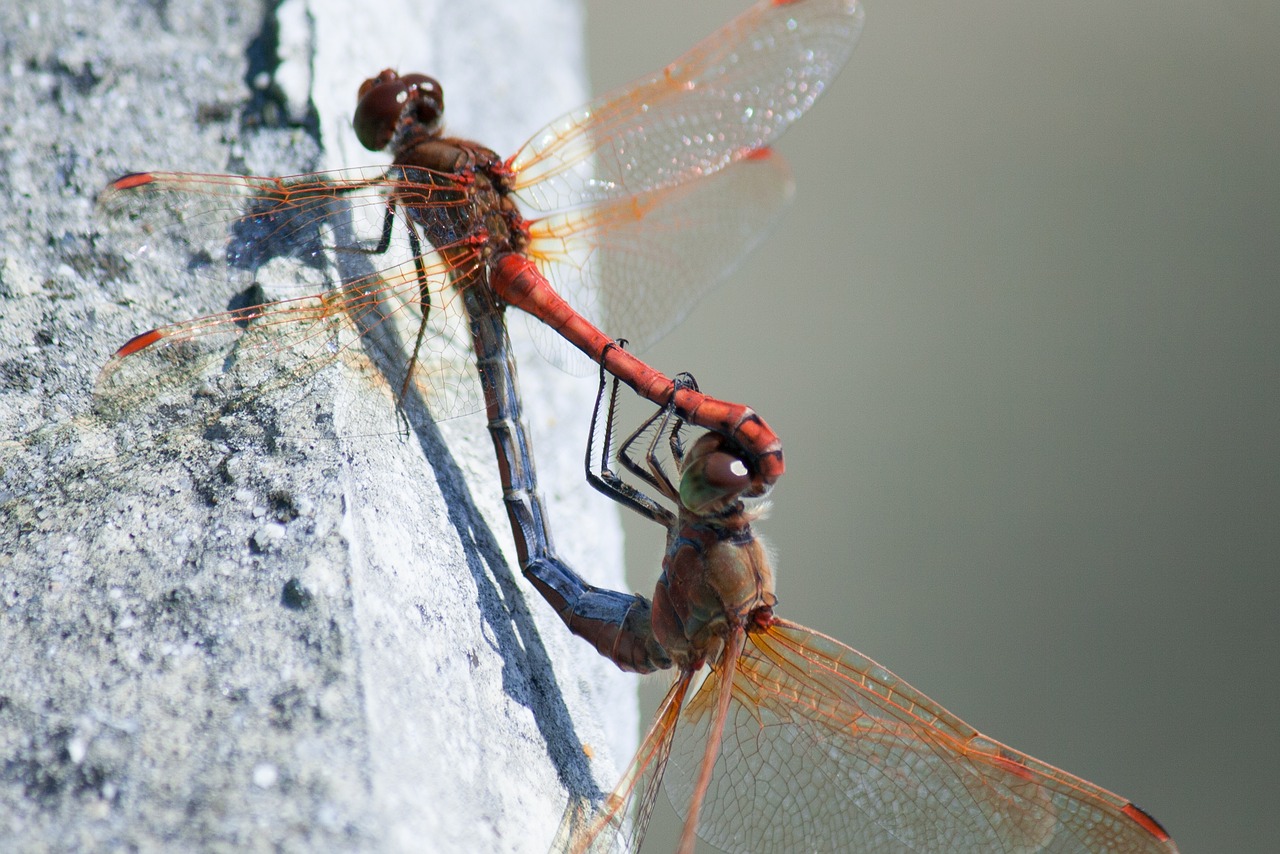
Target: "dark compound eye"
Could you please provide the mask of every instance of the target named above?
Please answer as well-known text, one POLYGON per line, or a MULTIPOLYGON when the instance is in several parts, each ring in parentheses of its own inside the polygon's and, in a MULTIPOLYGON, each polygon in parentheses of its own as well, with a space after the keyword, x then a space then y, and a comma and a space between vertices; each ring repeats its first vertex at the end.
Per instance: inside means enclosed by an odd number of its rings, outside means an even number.
POLYGON ((680 486, 680 499, 685 508, 696 514, 706 514, 718 512, 736 501, 742 493, 752 487, 752 476, 749 468, 741 458, 721 448, 722 438, 713 434, 707 434, 694 445, 685 460, 685 466, 680 486))
POLYGON ((706 459, 703 475, 708 485, 726 492, 740 492, 751 484, 750 473, 745 463, 737 457, 726 452, 720 451, 709 455, 706 459))
POLYGON ((358 91, 357 99, 358 103, 373 87, 398 79, 398 73, 392 69, 385 69, 374 77, 366 80, 362 83, 358 91))
POLYGON ((402 118, 424 126, 428 133, 436 133, 440 126, 444 109, 442 88, 438 82, 429 76, 418 74, 399 75, 389 68, 360 86, 353 125, 359 140, 369 150, 381 150, 390 143, 402 118))
POLYGON ((365 81, 360 87, 358 103, 353 120, 353 125, 360 143, 370 150, 381 150, 390 142, 410 88, 398 78, 394 71, 386 70, 374 78, 365 81))

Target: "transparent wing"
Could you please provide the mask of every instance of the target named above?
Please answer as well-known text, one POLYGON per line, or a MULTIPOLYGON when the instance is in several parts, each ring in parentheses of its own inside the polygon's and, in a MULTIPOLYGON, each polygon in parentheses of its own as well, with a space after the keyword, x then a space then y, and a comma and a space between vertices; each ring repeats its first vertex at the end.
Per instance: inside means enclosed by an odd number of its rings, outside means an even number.
MULTIPOLYGON (((433 176, 431 182, 388 176, 386 170, 352 170, 279 178, 141 172, 118 180, 99 199, 100 216, 114 239, 134 248, 132 264, 154 266, 153 275, 178 276, 198 289, 222 293, 211 301, 232 300, 227 310, 149 330, 125 344, 104 368, 97 386, 98 410, 110 415, 187 397, 216 382, 261 389, 297 380, 340 358, 369 373, 381 374, 395 394, 418 393, 433 418, 446 418, 481 407, 465 312, 460 309, 458 289, 469 284, 480 266, 474 251, 446 246, 415 261, 404 217, 387 223, 388 200, 409 198, 428 208, 450 188, 448 176, 433 176)), ((198 302, 211 303, 208 294, 198 294, 198 302)))
MULTIPOLYGON (((811 106, 845 64, 861 31, 864 13, 856 0, 762 0, 661 71, 601 97, 546 126, 510 160, 516 194, 528 211, 549 214, 535 223, 533 254, 544 259, 543 273, 571 305, 611 337, 625 337, 639 353, 681 320, 698 300, 730 273, 767 231, 791 194, 790 176, 780 158, 762 152, 811 106)), ((548 331, 533 330, 542 352, 553 362, 577 374, 589 370, 589 364, 548 331)))
MULTIPOLYGON (((633 352, 641 352, 681 321, 696 303, 734 270, 767 234, 794 192, 789 166, 781 156, 768 149, 762 149, 709 177, 531 221, 529 251, 555 289, 578 311, 612 338, 626 337, 633 352)), ((585 373, 592 365, 544 325, 530 325, 540 350, 550 361, 574 373, 585 373)))
MULTIPOLYGON (((766 632, 751 634, 738 667, 729 722, 698 832, 703 839, 732 852, 850 851, 869 852, 1176 852, 1176 847, 1155 821, 1124 799, 983 736, 871 660, 835 640, 781 620, 766 632)), ((679 811, 690 801, 718 681, 714 672, 685 708, 666 775, 668 795, 679 811)))
POLYGON ((641 845, 670 754, 672 741, 679 718, 681 706, 691 683, 692 673, 681 672, 658 708, 654 722, 616 787, 601 805, 565 839, 558 839, 554 849, 572 854, 603 854, 619 851, 637 852, 641 845))
POLYGON ((847 61, 862 27, 864 14, 857 0, 761 0, 661 71, 606 94, 555 121, 533 136, 509 162, 517 174, 516 193, 532 211, 553 211, 618 200, 707 176, 773 142, 814 103, 847 61))

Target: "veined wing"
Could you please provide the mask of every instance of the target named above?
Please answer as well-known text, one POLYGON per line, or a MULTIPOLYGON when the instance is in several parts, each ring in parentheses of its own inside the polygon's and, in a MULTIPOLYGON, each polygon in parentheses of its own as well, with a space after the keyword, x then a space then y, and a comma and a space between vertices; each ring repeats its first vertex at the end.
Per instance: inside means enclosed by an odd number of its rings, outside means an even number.
MULTIPOLYGON (((633 351, 641 352, 682 320, 697 301, 731 273, 769 232, 795 191, 786 160, 769 149, 760 149, 705 179, 669 186, 575 210, 550 215, 529 223, 531 242, 527 250, 554 287, 571 305, 612 338, 625 337, 633 351)), ((535 323, 530 328, 541 352, 553 363, 578 374, 591 368, 590 363, 544 325, 535 323)))
POLYGON ((678 724, 682 705, 690 687, 693 674, 681 672, 658 707, 654 721, 615 789, 581 826, 562 828, 563 837, 558 837, 552 849, 570 854, 611 854, 618 851, 637 852, 642 842, 670 754, 673 737, 678 724))
POLYGON ((458 193, 446 176, 389 179, 386 168, 274 178, 145 172, 118 179, 98 201, 108 227, 123 227, 122 241, 135 246, 135 263, 158 263, 163 275, 190 277, 201 287, 225 289, 223 296, 240 300, 229 310, 153 329, 132 339, 111 359, 98 380, 99 411, 113 415, 196 392, 202 384, 230 373, 250 387, 291 382, 341 357, 369 366, 364 347, 355 347, 355 341, 373 342, 381 358, 374 360, 396 392, 411 389, 420 394, 434 418, 446 418, 481 406, 465 313, 459 308, 457 288, 478 265, 478 257, 456 246, 450 262, 432 252, 415 263, 403 222, 396 221, 382 253, 369 252, 383 239, 389 197, 428 208, 452 204, 458 193))
MULTIPOLYGON (((547 214, 533 223, 535 243, 529 251, 544 261, 543 272, 569 303, 611 337, 625 337, 639 353, 681 320, 698 300, 730 273, 767 231, 791 195, 791 179, 780 157, 761 153, 812 105, 847 61, 862 28, 863 10, 856 0, 762 0, 658 73, 620 88, 555 121, 534 136, 510 161, 517 196, 528 211, 547 214)), ((534 327, 534 336, 547 358, 577 374, 590 366, 554 335, 534 327)))
POLYGON ((864 14, 857 0, 762 0, 657 73, 617 89, 560 118, 535 134, 509 162, 516 175, 516 193, 531 211, 549 212, 622 199, 707 176, 773 142, 812 105, 846 62, 861 31, 864 14))
MULTIPOLYGON (((1156 821, 1125 799, 985 737, 873 661, 833 639, 781 620, 766 631, 752 634, 739 661, 729 722, 698 835, 727 851, 992 852, 1176 852, 1176 847, 1156 821)), ((689 801, 712 711, 718 677, 714 671, 684 710, 666 776, 667 791, 678 811, 689 801)))

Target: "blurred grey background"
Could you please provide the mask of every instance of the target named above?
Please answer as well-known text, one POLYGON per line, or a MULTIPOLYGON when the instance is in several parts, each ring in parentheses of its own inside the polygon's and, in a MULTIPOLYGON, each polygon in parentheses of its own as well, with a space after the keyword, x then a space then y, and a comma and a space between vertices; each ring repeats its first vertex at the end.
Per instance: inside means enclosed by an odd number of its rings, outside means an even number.
MULTIPOLYGON (((1132 799, 1162 821, 1185 851, 1262 851, 1277 793, 1280 632, 1280 402, 1280 6, 1247 0, 1026 3, 985 1, 869 3, 866 28, 852 62, 821 102, 780 143, 796 171, 798 198, 775 237, 650 355, 659 368, 692 370, 708 392, 755 406, 784 439, 788 468, 763 531, 776 549, 782 615, 835 636, 875 658, 987 734, 1132 799)), ((588 1, 589 51, 595 92, 657 69, 748 5, 740 0, 588 1)), ((637 589, 652 588, 662 536, 639 521, 629 527, 629 571, 637 589)))

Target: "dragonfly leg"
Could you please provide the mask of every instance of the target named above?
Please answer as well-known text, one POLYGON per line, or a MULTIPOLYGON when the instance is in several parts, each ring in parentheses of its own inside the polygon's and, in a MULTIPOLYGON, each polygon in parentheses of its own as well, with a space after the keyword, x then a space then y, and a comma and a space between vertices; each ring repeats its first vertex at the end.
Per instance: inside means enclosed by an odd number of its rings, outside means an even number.
MULTIPOLYGON (((681 432, 685 423, 682 418, 669 433, 669 446, 677 471, 683 470, 685 448, 681 432)), ((675 384, 677 388, 688 388, 697 393, 698 386, 695 378, 689 372, 682 372, 675 377, 675 384)))
MULTIPOLYGON (((613 437, 619 382, 616 377, 610 378, 602 365, 598 394, 592 417, 585 460, 586 478, 591 486, 626 507, 666 527, 674 522, 674 515, 654 499, 627 483, 612 470, 610 461, 614 458, 613 437), (592 468, 593 446, 606 394, 606 386, 610 388, 607 410, 604 420, 604 439, 599 464, 598 475, 592 468)), ((620 455, 618 459, 630 470, 632 461, 620 455)), ((655 419, 655 415, 642 425, 641 430, 655 419)), ((620 339, 615 346, 621 348, 626 342, 620 339)), ((631 434, 626 443, 631 443, 636 434, 631 434)), ((656 488, 662 489, 662 485, 651 481, 656 488)))
MULTIPOLYGON (((420 237, 410 221, 407 225, 407 232, 416 275, 419 285, 419 301, 423 317, 421 328, 425 329, 427 318, 431 309, 430 290, 430 281, 425 265, 420 237)), ((391 238, 391 230, 394 218, 394 205, 389 203, 384 221, 383 232, 379 245, 384 252, 391 238)), ((418 339, 421 340, 421 332, 418 339)))
MULTIPOLYGON (((365 254, 378 255, 384 254, 390 246, 393 232, 395 216, 395 203, 388 203, 384 215, 382 229, 379 242, 376 246, 369 248, 363 248, 358 250, 365 254)), ((420 255, 420 251, 415 248, 415 256, 420 255)))
MULTIPOLYGON (((686 423, 676 410, 674 402, 664 407, 653 417, 648 420, 624 442, 619 451, 619 460, 632 474, 654 485, 668 498, 677 501, 679 489, 671 480, 658 450, 664 436, 668 438, 668 447, 677 472, 682 471, 684 458, 684 445, 681 432, 686 423), (642 469, 630 456, 630 449, 643 433, 650 430, 650 425, 654 425, 645 454, 646 469, 642 469)), ((676 390, 687 389, 697 390, 696 380, 688 372, 681 372, 674 377, 673 384, 676 390)))
MULTIPOLYGON (((424 258, 423 243, 410 217, 406 217, 406 231, 415 277, 418 283, 418 303, 421 313, 414 345, 410 354, 400 392, 398 403, 402 403, 407 395, 418 364, 418 356, 427 333, 429 320, 432 309, 430 280, 424 258)), ((383 255, 390 249, 393 238, 397 206, 395 200, 389 200, 385 206, 380 235, 377 243, 372 246, 354 246, 334 247, 335 251, 367 255, 383 255)))
POLYGON ((667 476, 659 460, 656 449, 661 441, 661 437, 667 434, 669 424, 673 418, 680 421, 671 403, 661 407, 652 415, 641 423, 621 444, 616 455, 617 461, 625 470, 638 479, 652 486, 665 497, 672 498, 676 495, 676 488, 667 476), (632 457, 632 447, 642 440, 647 440, 644 457, 646 465, 642 466, 632 457))
MULTIPOLYGON (((430 297, 430 282, 424 263, 421 241, 411 221, 406 227, 418 285, 421 316, 415 341, 408 363, 400 395, 402 401, 406 396, 418 364, 418 356, 427 332, 431 306, 430 297)), ((388 204, 380 247, 389 244, 394 216, 394 204, 388 204)))

